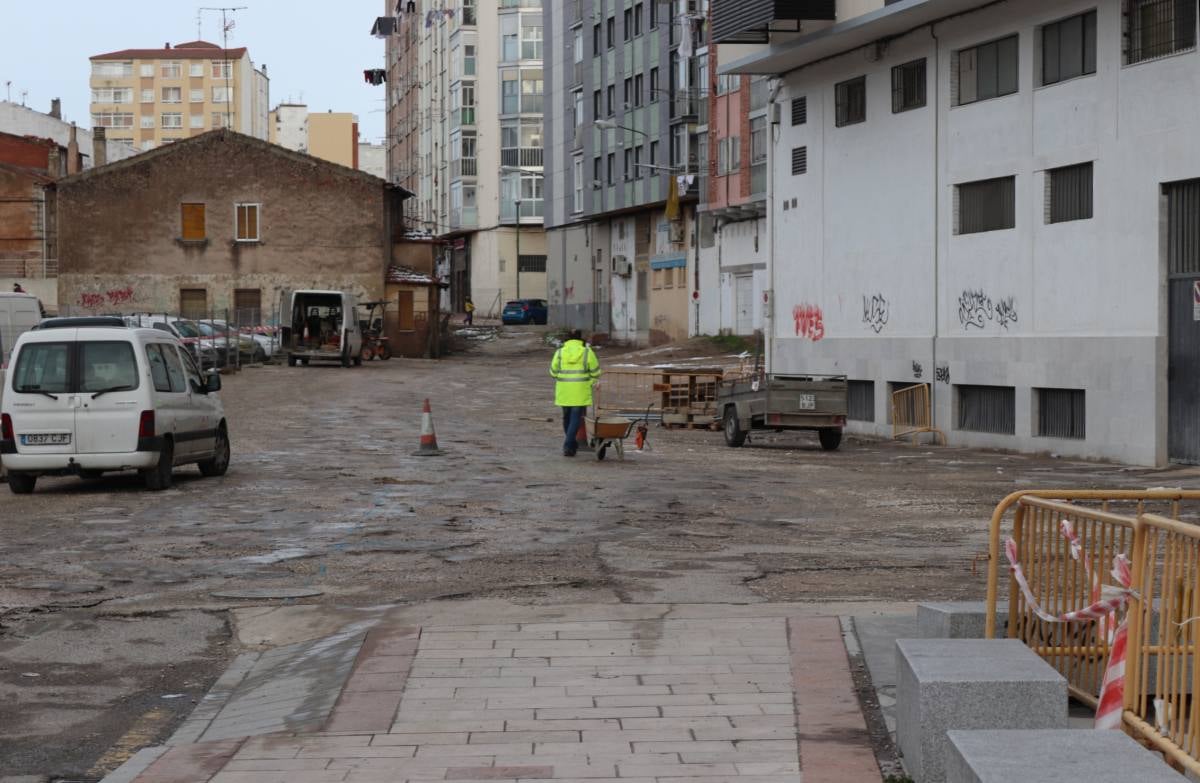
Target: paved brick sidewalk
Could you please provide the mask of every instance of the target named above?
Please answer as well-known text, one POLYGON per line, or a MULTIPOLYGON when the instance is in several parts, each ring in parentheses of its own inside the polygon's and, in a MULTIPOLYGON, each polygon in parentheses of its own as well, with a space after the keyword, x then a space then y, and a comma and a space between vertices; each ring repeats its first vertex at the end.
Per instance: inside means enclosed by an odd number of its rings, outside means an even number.
POLYGON ((880 780, 851 685, 837 619, 761 618, 560 622, 380 629, 368 634, 340 698, 321 733, 260 736, 237 741, 175 747, 147 762, 136 783, 308 783, 312 781, 388 782, 450 780, 621 783, 801 783, 799 759, 805 759, 805 782, 880 780))

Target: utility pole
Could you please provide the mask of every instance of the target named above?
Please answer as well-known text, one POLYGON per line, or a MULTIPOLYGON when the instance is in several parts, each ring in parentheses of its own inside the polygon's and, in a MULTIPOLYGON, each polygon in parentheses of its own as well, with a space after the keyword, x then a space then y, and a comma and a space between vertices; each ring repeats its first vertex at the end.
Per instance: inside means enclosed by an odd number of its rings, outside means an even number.
MULTIPOLYGON (((231 86, 230 82, 232 70, 232 64, 229 60, 228 49, 228 39, 230 30, 235 26, 235 20, 228 18, 238 10, 246 10, 248 7, 200 7, 197 14, 199 30, 199 21, 201 12, 206 11, 220 12, 222 23, 222 67, 225 84, 225 100, 224 125, 226 129, 230 128, 231 122, 230 112, 231 86)), ((247 89, 247 85, 243 85, 242 90, 247 89)))

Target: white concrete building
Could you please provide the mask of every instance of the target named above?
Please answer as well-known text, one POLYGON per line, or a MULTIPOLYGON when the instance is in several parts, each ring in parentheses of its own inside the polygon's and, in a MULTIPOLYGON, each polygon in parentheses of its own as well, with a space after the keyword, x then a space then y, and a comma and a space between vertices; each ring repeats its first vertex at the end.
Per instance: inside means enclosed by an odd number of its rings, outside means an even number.
POLYGON ((781 78, 770 151, 774 182, 769 204, 774 252, 768 267, 769 362, 774 372, 837 372, 852 378, 852 430, 889 435, 890 390, 914 383, 932 384, 935 422, 954 444, 1049 452, 1135 463, 1200 462, 1200 147, 1195 142, 1200 96, 1196 3, 1173 0, 1004 0, 901 0, 858 17, 793 37, 721 65, 721 72, 773 74, 781 78))
MULTIPOLYGON (((0 100, 0 132, 48 138, 65 147, 70 143, 72 123, 61 118, 61 105, 55 98, 50 113, 44 113, 20 104, 0 100)), ((136 155, 139 151, 129 142, 110 138, 105 140, 105 162, 111 163, 136 155)), ((76 140, 83 158, 83 168, 91 168, 94 164, 95 147, 92 132, 84 128, 76 128, 76 140)))
POLYGON ((271 142, 299 152, 308 152, 308 107, 304 104, 281 103, 271 111, 270 119, 271 123, 269 138, 271 142))

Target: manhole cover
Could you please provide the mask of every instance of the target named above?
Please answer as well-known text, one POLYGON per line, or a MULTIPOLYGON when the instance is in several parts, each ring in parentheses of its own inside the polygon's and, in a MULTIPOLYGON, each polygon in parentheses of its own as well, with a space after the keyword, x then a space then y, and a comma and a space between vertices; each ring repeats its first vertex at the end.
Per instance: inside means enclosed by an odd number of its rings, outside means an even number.
POLYGON ((213 596, 218 598, 241 599, 282 599, 312 597, 322 595, 324 591, 307 588, 248 588, 240 590, 231 590, 212 592, 213 596))

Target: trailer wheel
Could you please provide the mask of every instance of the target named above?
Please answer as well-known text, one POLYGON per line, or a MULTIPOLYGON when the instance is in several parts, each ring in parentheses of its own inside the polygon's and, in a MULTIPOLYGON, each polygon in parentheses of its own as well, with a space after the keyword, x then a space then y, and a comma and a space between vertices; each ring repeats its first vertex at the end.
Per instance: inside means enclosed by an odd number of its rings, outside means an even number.
POLYGON ((295 367, 297 364, 297 357, 293 356, 294 355, 289 355, 287 359, 287 363, 289 367, 295 367))
POLYGON ((737 413, 736 406, 730 406, 726 408, 724 419, 724 436, 726 445, 732 448, 740 447, 744 444, 747 433, 741 428, 737 413))
POLYGON ((842 430, 839 428, 821 428, 818 433, 820 444, 823 450, 830 451, 835 450, 839 447, 842 437, 842 430))

